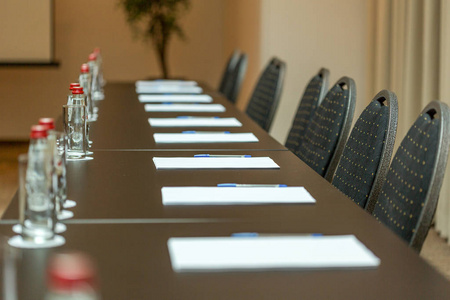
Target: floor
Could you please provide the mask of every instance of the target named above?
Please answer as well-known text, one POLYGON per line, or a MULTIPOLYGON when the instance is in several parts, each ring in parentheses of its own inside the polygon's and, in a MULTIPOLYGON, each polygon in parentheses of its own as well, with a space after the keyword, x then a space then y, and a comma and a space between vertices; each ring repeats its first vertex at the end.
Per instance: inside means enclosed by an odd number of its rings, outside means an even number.
MULTIPOLYGON (((17 158, 19 154, 28 152, 28 142, 0 142, 0 216, 2 215, 16 191, 18 182, 17 164, 17 158)), ((444 239, 440 238, 437 232, 432 228, 429 233, 421 252, 421 256, 426 260, 440 272, 450 280, 450 247, 444 239)))

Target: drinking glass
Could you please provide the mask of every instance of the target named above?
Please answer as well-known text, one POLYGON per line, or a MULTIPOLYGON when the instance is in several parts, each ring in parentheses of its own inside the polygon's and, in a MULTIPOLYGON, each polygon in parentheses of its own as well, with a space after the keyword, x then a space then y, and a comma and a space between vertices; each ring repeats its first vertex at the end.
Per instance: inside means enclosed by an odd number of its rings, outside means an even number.
POLYGON ((67 136, 67 158, 72 159, 80 159, 85 158, 89 143, 87 139, 87 113, 85 105, 64 105, 63 108, 64 122, 64 126, 65 132, 67 136))

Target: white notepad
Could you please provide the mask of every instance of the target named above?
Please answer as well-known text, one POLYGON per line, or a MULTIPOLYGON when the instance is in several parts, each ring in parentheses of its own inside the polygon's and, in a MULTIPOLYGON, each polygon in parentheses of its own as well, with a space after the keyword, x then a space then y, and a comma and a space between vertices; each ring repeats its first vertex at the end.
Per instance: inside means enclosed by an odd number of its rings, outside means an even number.
POLYGON ((279 204, 309 204, 317 202, 304 187, 164 187, 161 189, 162 197, 162 201, 164 205, 236 205, 240 204, 244 205, 279 204))
POLYGON ((199 94, 203 92, 203 88, 196 86, 188 86, 168 85, 151 85, 147 86, 137 86, 136 89, 136 93, 140 94, 151 93, 149 94, 156 93, 166 93, 187 94, 199 94))
POLYGON ((196 117, 194 118, 149 118, 148 121, 152 127, 241 127, 242 125, 235 117, 229 118, 222 118, 200 117, 196 117))
POLYGON ((224 106, 220 104, 145 104, 144 108, 146 112, 225 112, 226 110, 224 106))
POLYGON ((279 169, 280 167, 269 157, 246 157, 248 158, 240 157, 153 157, 153 161, 157 169, 279 169))
POLYGON ((191 133, 187 134, 179 133, 157 133, 153 134, 154 139, 156 143, 227 143, 250 142, 259 142, 258 138, 252 133, 208 133, 205 132, 201 133, 191 133))
POLYGON ((138 98, 140 102, 154 103, 163 102, 189 103, 195 102, 198 103, 210 103, 214 100, 211 96, 203 94, 199 94, 201 95, 138 95, 138 98))
POLYGON ((380 265, 380 260, 353 235, 345 235, 341 236, 325 236, 313 237, 309 236, 261 237, 210 237, 188 238, 169 238, 168 247, 173 270, 178 272, 187 271, 269 270, 351 268, 375 268, 380 265))
POLYGON ((163 85, 169 85, 188 86, 196 86, 198 82, 194 81, 172 80, 169 80, 159 79, 157 80, 139 80, 135 82, 136 87, 141 86, 163 85))

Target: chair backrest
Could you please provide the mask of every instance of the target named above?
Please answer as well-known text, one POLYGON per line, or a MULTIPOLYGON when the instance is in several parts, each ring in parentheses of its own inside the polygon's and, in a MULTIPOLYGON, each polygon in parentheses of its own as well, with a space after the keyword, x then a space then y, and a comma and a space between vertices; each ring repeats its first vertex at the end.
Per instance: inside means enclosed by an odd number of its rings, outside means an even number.
POLYGON ((228 81, 225 85, 225 89, 223 93, 227 99, 231 101, 232 103, 236 103, 242 83, 247 69, 247 55, 243 52, 239 57, 239 58, 236 64, 229 77, 228 81))
POLYGON ((303 140, 298 150, 295 154, 319 174, 331 182, 332 176, 336 168, 350 130, 355 107, 356 87, 353 79, 347 77, 343 77, 329 90, 321 104, 316 110, 306 129, 303 140))
POLYGON ((368 207, 367 204, 376 201, 384 183, 392 155, 396 135, 398 115, 398 107, 396 95, 390 91, 384 90, 378 93, 362 113, 356 122, 347 141, 332 181, 332 184, 351 199, 362 208, 366 208, 371 213, 374 207, 368 207))
POLYGON ((436 209, 439 194, 446 166, 449 147, 450 129, 450 112, 448 106, 438 101, 433 101, 424 109, 403 140, 395 155, 373 212, 373 216, 388 227, 407 242, 413 249, 420 251, 429 229, 436 209))
POLYGON ((220 84, 218 90, 220 93, 225 94, 226 92, 227 85, 229 84, 230 78, 235 67, 240 57, 240 51, 238 50, 234 50, 227 63, 226 67, 222 76, 220 84))
POLYGON ((322 68, 308 83, 298 106, 296 114, 285 144, 286 148, 295 153, 300 145, 306 128, 316 109, 322 101, 328 89, 329 73, 327 69, 322 68))
POLYGON ((286 67, 284 62, 276 58, 273 58, 266 67, 259 79, 247 106, 246 113, 265 130, 269 132, 280 98, 284 79, 285 69, 286 67))

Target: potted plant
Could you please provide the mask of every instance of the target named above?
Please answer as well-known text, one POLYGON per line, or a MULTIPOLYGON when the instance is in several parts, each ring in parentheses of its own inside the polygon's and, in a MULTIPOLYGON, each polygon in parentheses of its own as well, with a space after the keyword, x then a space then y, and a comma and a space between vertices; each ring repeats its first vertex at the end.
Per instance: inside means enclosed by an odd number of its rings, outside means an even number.
POLYGON ((185 36, 179 22, 180 16, 190 8, 190 0, 120 0, 120 3, 123 7, 127 15, 127 20, 131 27, 137 34, 150 39, 157 53, 163 77, 165 79, 169 78, 169 74, 167 60, 168 45, 174 33, 184 40, 185 36))

